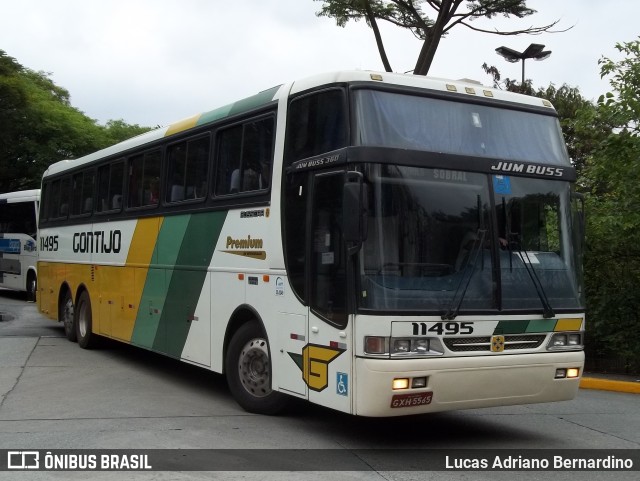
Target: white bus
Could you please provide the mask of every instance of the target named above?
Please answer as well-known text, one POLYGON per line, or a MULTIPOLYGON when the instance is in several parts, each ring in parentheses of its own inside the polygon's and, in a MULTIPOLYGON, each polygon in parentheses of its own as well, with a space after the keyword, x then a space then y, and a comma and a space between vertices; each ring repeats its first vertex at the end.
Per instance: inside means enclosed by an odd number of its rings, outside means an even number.
POLYGON ((102 335, 225 374, 232 393, 242 407, 251 412, 274 413, 285 407, 288 395, 359 416, 392 416, 458 409, 566 400, 575 397, 583 367, 584 305, 581 269, 581 214, 573 186, 576 176, 565 148, 556 112, 548 101, 466 83, 399 74, 347 71, 321 75, 268 89, 252 97, 148 133, 83 158, 55 163, 44 173, 40 220, 39 305, 42 312, 64 323, 67 336, 87 349, 102 335))
POLYGON ((37 219, 39 207, 40 190, 36 189, 0 194, 0 287, 26 292, 28 299, 34 301, 37 287, 37 219))

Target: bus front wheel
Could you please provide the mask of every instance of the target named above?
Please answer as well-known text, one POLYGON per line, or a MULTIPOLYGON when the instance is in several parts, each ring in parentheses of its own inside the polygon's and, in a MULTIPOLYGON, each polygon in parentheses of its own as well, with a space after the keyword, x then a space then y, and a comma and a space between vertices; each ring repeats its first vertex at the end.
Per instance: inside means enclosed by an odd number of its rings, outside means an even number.
POLYGON ((97 335, 92 332, 92 314, 90 297, 87 291, 83 291, 80 296, 75 311, 75 322, 78 344, 84 349, 89 349, 95 346, 97 339, 97 335))
POLYGON ((228 346, 225 363, 227 381, 232 394, 240 406, 249 412, 264 414, 276 414, 284 409, 287 403, 286 396, 272 389, 271 382, 272 365, 270 357, 268 341, 257 321, 251 321, 241 326, 234 334, 228 346))

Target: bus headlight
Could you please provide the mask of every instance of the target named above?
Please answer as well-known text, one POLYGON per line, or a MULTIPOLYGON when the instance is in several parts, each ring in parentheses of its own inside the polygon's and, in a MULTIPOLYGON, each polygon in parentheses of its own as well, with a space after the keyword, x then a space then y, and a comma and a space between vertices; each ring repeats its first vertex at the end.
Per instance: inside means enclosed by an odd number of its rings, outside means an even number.
POLYGON ((439 356, 444 354, 444 349, 441 342, 436 338, 391 338, 379 336, 366 336, 364 340, 364 350, 365 354, 380 356, 385 355, 393 357, 439 356))
POLYGON ((583 348, 583 333, 581 332, 575 333, 557 333, 553 334, 549 343, 546 350, 575 350, 583 348))
POLYGON ((429 338, 401 339, 396 339, 392 338, 392 346, 391 355, 402 354, 428 354, 430 350, 430 342, 429 338))

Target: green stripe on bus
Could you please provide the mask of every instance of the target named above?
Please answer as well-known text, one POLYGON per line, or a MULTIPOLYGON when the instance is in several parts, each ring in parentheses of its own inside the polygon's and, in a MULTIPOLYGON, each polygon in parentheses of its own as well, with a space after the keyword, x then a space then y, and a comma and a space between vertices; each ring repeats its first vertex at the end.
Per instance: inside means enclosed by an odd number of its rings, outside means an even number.
POLYGON ((531 320, 528 325, 526 331, 528 333, 532 333, 553 332, 556 325, 557 321, 556 319, 541 319, 537 320, 531 320))
POLYGON ((523 333, 526 331, 529 321, 530 320, 508 320, 504 321, 500 321, 496 327, 494 331, 494 335, 515 334, 523 333))
POLYGON ((153 350, 163 352, 175 358, 180 358, 192 323, 188 321, 193 315, 199 300, 213 254, 216 245, 226 218, 226 212, 208 212, 191 216, 184 235, 184 240, 180 246, 175 264, 178 268, 173 270, 171 278, 167 278, 167 290, 166 299, 158 327, 158 333, 153 344, 153 350))
POLYGON ((203 125, 227 117, 243 113, 267 104, 272 101, 276 93, 282 85, 278 85, 247 98, 240 100, 236 102, 202 114, 198 120, 196 125, 203 125))
POLYGON ((171 273, 178 257, 178 253, 190 220, 191 215, 165 216, 157 238, 141 299, 131 340, 133 344, 151 349, 157 337, 164 338, 165 332, 158 332, 159 324, 167 293, 167 287, 170 283, 171 273))

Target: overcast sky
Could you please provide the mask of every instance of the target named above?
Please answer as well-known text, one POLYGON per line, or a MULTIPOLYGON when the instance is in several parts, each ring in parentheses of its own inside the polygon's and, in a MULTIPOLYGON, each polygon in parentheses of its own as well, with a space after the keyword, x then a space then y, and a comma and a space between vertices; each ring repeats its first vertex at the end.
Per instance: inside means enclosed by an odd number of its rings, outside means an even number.
MULTIPOLYGON (((0 47, 26 67, 51 73, 52 79, 70 92, 73 105, 101 123, 113 118, 148 126, 165 125, 200 112, 207 111, 278 84, 316 73, 342 69, 382 70, 372 31, 362 22, 349 24, 344 28, 337 27, 332 19, 315 17, 322 3, 311 0, 1 0, 0 47)), ((441 43, 429 76, 452 78, 472 78, 490 85, 491 79, 480 68, 484 62, 497 66, 505 77, 520 79, 521 65, 508 63, 493 51, 503 44, 521 52, 531 43, 542 43, 554 53, 543 62, 526 61, 526 77, 533 79, 535 87, 566 83, 579 88, 585 97, 595 99, 609 89, 608 81, 600 79, 598 61, 602 56, 620 58, 614 44, 635 40, 640 34, 640 0, 528 0, 527 5, 539 13, 522 20, 498 20, 501 27, 513 29, 546 24, 559 18, 558 28, 574 27, 565 33, 510 37, 476 33, 462 26, 455 27, 441 43)), ((382 33, 394 72, 404 72, 413 69, 421 43, 410 34, 396 27, 383 25, 382 33)), ((476 22, 486 28, 493 28, 495 21, 476 22)))

